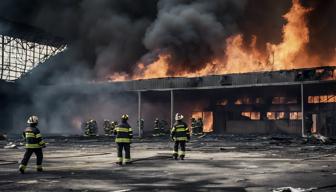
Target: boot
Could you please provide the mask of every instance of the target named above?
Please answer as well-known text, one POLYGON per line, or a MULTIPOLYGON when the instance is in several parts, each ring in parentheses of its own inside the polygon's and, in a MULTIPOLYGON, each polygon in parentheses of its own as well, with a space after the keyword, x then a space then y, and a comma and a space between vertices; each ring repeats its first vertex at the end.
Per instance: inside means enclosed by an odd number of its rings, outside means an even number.
POLYGON ((19 170, 21 174, 24 174, 26 166, 21 164, 19 167, 19 170))
POLYGON ((38 172, 42 172, 43 170, 42 165, 37 165, 36 170, 38 172))
POLYGON ((116 164, 122 166, 122 162, 116 162, 116 164))

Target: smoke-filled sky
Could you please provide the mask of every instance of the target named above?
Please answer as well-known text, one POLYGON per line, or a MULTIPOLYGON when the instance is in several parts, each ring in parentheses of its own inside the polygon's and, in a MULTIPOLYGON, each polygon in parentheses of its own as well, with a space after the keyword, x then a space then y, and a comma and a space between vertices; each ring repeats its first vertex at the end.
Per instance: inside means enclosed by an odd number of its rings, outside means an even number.
MULTIPOLYGON (((203 68, 206 63, 214 59, 223 57, 228 37, 238 34, 242 34, 244 38, 244 46, 248 47, 255 35, 258 39, 256 46, 259 52, 266 52, 266 43, 278 44, 282 41, 283 27, 286 23, 283 15, 289 11, 292 5, 291 0, 53 0, 0 0, 0 17, 13 21, 29 24, 38 27, 51 34, 62 37, 69 42, 68 49, 40 68, 32 74, 29 81, 20 82, 21 88, 30 95, 28 101, 24 103, 18 103, 15 107, 15 117, 19 119, 25 119, 31 114, 40 115, 43 129, 53 133, 67 132, 76 133, 81 131, 69 131, 68 127, 93 117, 100 122, 105 118, 112 120, 118 119, 121 113, 127 113, 131 115, 133 124, 135 127, 136 96, 127 97, 123 95, 115 96, 105 92, 98 92, 87 90, 90 94, 82 96, 77 94, 71 95, 72 91, 71 86, 63 93, 52 87, 39 87, 39 89, 31 89, 31 85, 42 84, 54 84, 79 80, 102 79, 109 74, 118 73, 133 74, 139 62, 146 64, 151 63, 157 59, 159 53, 169 53, 171 57, 168 73, 179 71, 193 72, 203 68), (126 107, 121 103, 128 103, 126 107)), ((307 24, 310 31, 309 36, 310 41, 306 48, 308 52, 319 55, 326 59, 335 55, 336 41, 336 0, 301 0, 302 5, 314 9, 307 14, 307 24)), ((168 115, 150 104, 145 104, 144 112, 146 124, 150 125, 155 115, 168 119, 168 115)), ((19 121, 20 125, 14 125, 15 129, 24 126, 24 121, 19 121)))
MULTIPOLYGON (((215 58, 223 57, 224 46, 227 38, 232 35, 242 33, 247 47, 254 35, 258 37, 257 46, 260 51, 266 51, 266 42, 277 43, 282 40, 282 28, 286 21, 282 16, 291 8, 291 0, 172 0, 58 0, 54 1, 36 0, 1 0, 0 5, 0 16, 12 20, 31 24, 55 35, 63 37, 71 42, 70 48, 73 53, 67 63, 69 70, 82 68, 92 76, 100 78, 116 72, 133 73, 137 62, 149 63, 156 59, 157 53, 168 52, 172 57, 170 70, 179 70, 192 71, 200 69, 208 62, 215 58)), ((301 2, 304 6, 314 8, 307 16, 308 26, 310 30, 310 42, 308 46, 308 51, 316 53, 326 58, 335 55, 336 39, 336 0, 302 0, 301 2)))

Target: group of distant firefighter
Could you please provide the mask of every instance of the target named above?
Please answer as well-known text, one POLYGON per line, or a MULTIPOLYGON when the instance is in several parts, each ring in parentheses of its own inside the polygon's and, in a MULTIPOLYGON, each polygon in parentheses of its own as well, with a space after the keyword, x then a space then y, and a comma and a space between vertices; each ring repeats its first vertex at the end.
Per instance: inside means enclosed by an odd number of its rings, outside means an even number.
MULTIPOLYGON (((155 118, 153 126, 153 131, 152 136, 156 137, 168 135, 170 134, 170 130, 169 123, 165 120, 160 120, 159 118, 155 118)), ((89 120, 82 123, 82 128, 84 137, 85 136, 97 136, 98 134, 98 125, 96 120, 92 119, 89 120)), ((191 118, 191 130, 193 135, 198 136, 203 135, 203 122, 202 118, 191 118)), ((118 121, 112 121, 105 119, 103 122, 103 128, 105 136, 113 136, 114 131, 118 124, 118 121)), ((140 119, 140 125, 141 135, 143 135, 144 129, 144 119, 140 119)), ((139 127, 139 121, 137 121, 137 127, 139 127)))

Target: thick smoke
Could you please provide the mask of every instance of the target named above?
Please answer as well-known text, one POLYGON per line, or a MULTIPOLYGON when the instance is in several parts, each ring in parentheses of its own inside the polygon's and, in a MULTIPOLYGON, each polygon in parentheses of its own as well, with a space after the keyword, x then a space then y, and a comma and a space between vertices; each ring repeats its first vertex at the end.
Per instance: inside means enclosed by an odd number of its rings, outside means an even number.
POLYGON ((53 30, 60 34, 67 34, 69 31, 71 35, 69 38, 73 39, 75 43, 73 48, 77 50, 81 53, 79 56, 81 60, 87 61, 87 65, 92 71, 97 78, 103 78, 112 72, 125 72, 130 73, 132 70, 132 65, 137 62, 146 51, 142 43, 142 38, 146 29, 150 24, 155 15, 155 2, 143 1, 145 2, 125 1, 118 1, 100 0, 98 1, 84 0, 78 2, 77 6, 70 9, 65 9, 65 12, 60 12, 48 3, 42 7, 34 22, 38 25, 48 30, 50 23, 54 23, 61 20, 61 28, 55 25, 53 30))
POLYGON ((308 48, 311 54, 316 55, 316 54, 324 59, 329 59, 335 56, 336 52, 336 11, 335 13, 336 7, 336 1, 332 0, 317 1, 309 0, 304 2, 308 7, 313 7, 314 9, 310 14, 308 18, 308 23, 310 31, 310 42, 308 48))
POLYGON ((236 24, 237 18, 244 8, 245 1, 233 1, 229 0, 225 1, 179 1, 163 0, 158 3, 158 14, 157 18, 147 31, 144 41, 145 47, 151 51, 157 50, 161 50, 170 54, 172 58, 170 62, 172 64, 170 71, 173 73, 178 70, 189 71, 198 70, 203 67, 215 57, 219 58, 223 56, 224 50, 225 39, 238 31, 236 24))
MULTIPOLYGON (((71 58, 67 64, 76 69, 71 71, 76 71, 79 65, 91 74, 83 74, 84 78, 104 79, 107 75, 115 73, 126 73, 131 75, 135 70, 137 63, 141 61, 147 63, 156 59, 158 53, 167 52, 172 56, 170 64, 170 72, 178 70, 194 71, 199 69, 214 58, 221 58, 224 54, 225 41, 228 36, 239 33, 243 34, 246 45, 250 45, 250 40, 254 35, 258 37, 257 46, 261 51, 265 51, 267 42, 278 44, 282 38, 282 28, 286 21, 282 16, 291 8, 291 0, 261 0, 257 2, 250 0, 147 0, 142 1, 126 0, 71 0, 46 1, 40 0, 23 1, 19 0, 3 0, 0 4, 0 16, 16 21, 30 24, 43 29, 49 33, 65 38, 71 43, 72 53, 78 53, 71 58)), ((326 58, 333 56, 335 52, 335 13, 336 3, 332 0, 319 1, 309 0, 301 0, 302 4, 308 7, 312 7, 313 11, 308 15, 308 21, 311 41, 308 47, 312 54, 318 54, 326 58)))

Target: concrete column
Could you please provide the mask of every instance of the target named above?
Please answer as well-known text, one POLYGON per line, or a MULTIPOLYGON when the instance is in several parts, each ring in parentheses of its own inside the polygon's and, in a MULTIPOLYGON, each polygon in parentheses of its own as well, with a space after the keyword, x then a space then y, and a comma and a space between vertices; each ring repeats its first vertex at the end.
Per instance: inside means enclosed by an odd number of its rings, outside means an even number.
POLYGON ((5 66, 4 61, 5 47, 5 42, 4 42, 5 40, 4 35, 1 35, 2 42, 1 45, 2 52, 1 63, 1 70, 0 79, 3 79, 3 75, 5 66))
POLYGON ((304 105, 304 87, 302 82, 300 87, 301 89, 301 105, 302 121, 302 129, 301 127, 302 131, 301 129, 302 133, 302 137, 305 137, 305 131, 304 133, 305 129, 305 124, 304 120, 305 122, 304 105))
POLYGON ((138 91, 138 125, 139 137, 142 137, 141 124, 141 120, 142 116, 141 112, 142 114, 141 105, 141 91, 138 91))
POLYGON ((170 124, 172 128, 174 121, 174 94, 173 90, 170 91, 171 101, 171 109, 170 114, 171 112, 170 116, 171 114, 171 120, 170 124))

